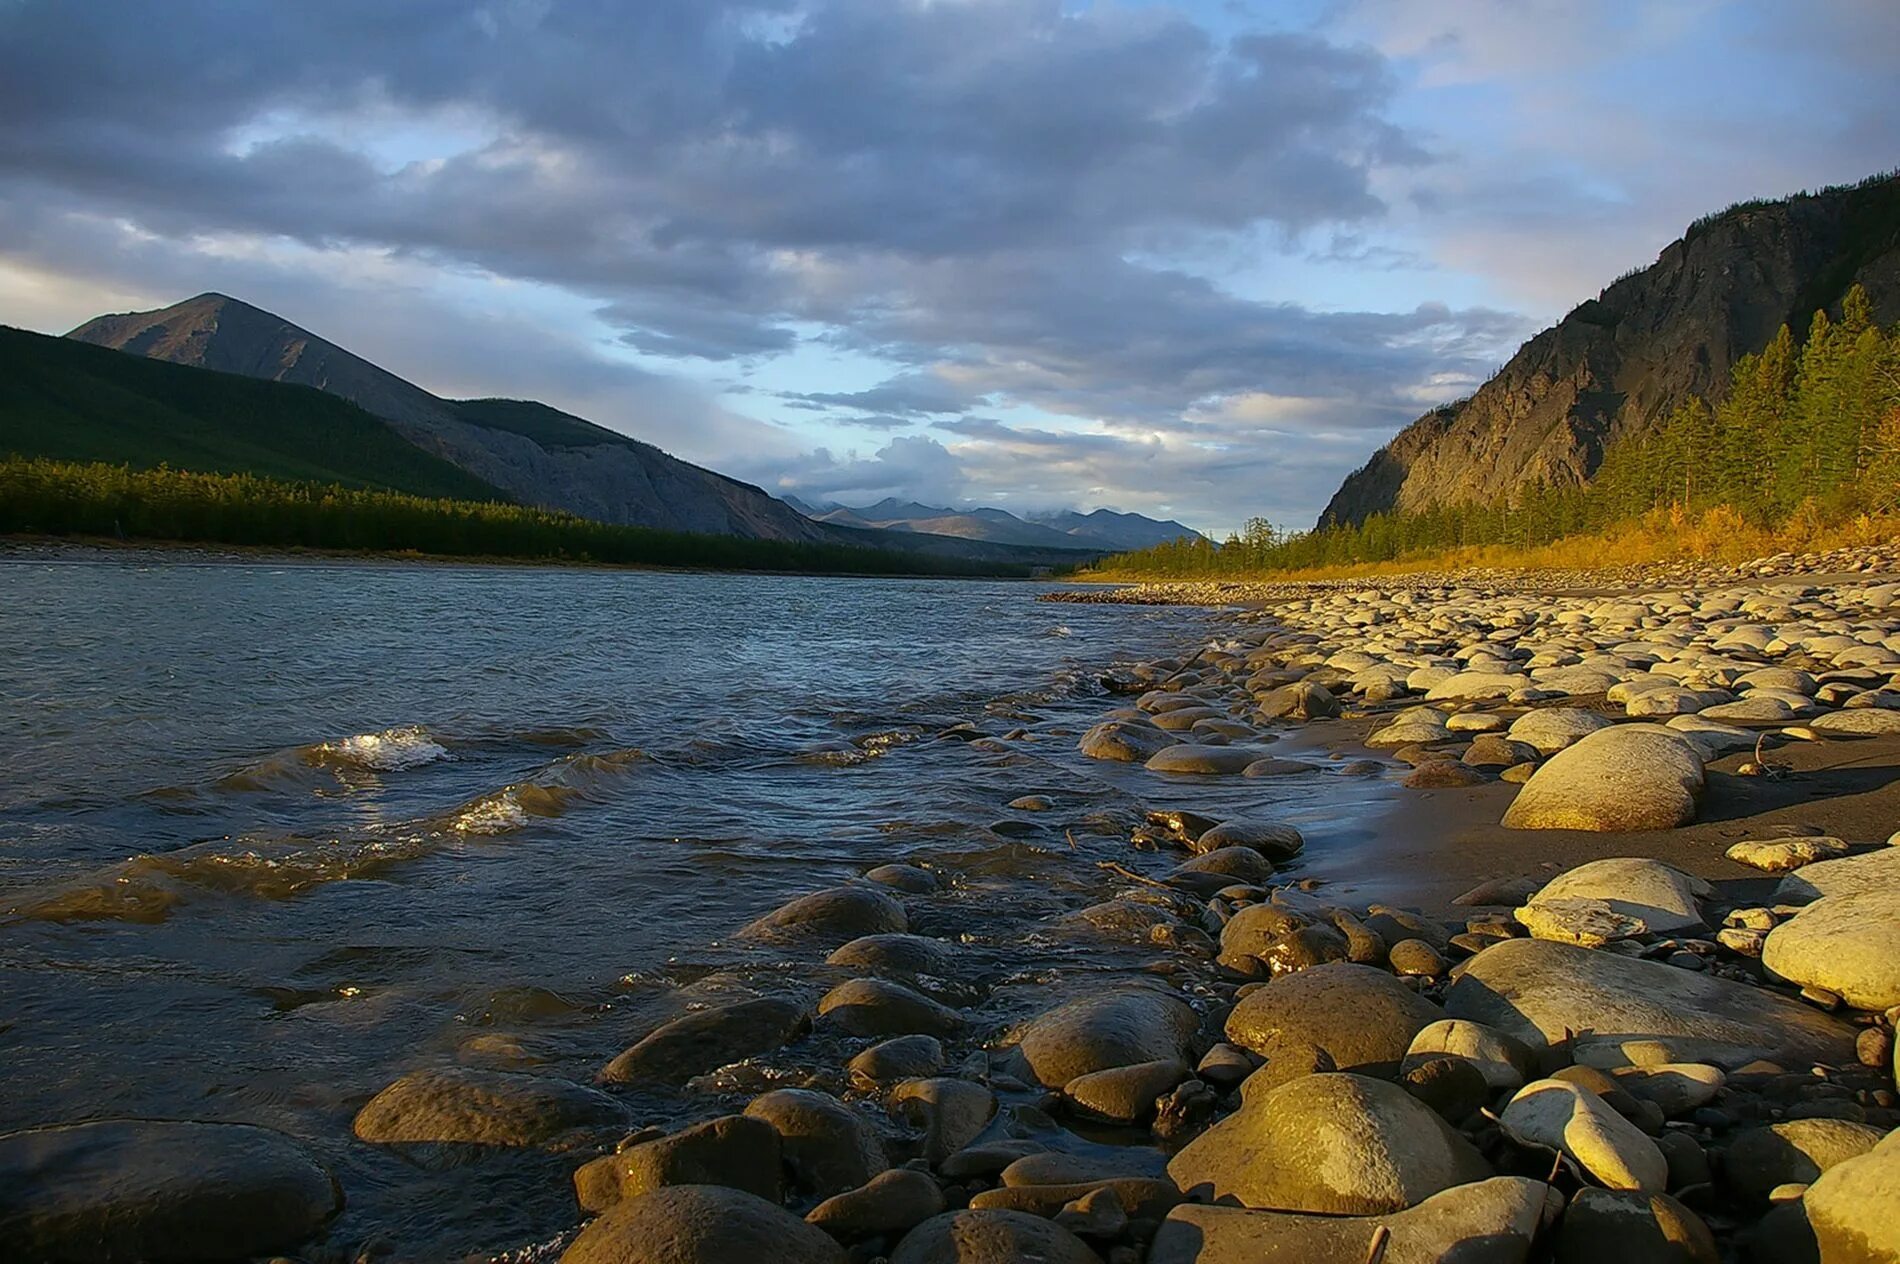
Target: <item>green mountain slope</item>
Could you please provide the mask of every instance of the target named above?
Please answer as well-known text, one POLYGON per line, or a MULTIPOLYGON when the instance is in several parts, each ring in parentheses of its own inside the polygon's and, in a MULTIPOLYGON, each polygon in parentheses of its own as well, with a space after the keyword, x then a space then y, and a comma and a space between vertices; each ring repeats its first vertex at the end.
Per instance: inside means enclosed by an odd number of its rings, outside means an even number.
POLYGON ((497 488, 405 440, 381 420, 350 403, 315 389, 156 361, 70 340, 0 326, 0 454, 153 467, 162 464, 185 470, 245 474, 471 500, 506 500, 497 488))

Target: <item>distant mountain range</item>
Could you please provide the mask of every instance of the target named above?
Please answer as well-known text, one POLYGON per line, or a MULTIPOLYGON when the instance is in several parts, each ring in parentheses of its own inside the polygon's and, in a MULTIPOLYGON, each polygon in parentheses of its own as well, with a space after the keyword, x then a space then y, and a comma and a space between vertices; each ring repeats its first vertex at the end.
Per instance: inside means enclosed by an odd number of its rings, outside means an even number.
POLYGON ((496 400, 454 401, 440 398, 288 321, 225 295, 207 293, 162 310, 99 317, 70 332, 68 338, 168 362, 310 387, 344 398, 389 424, 402 438, 524 503, 567 511, 606 522, 779 540, 814 541, 826 538, 810 521, 758 488, 670 457, 658 448, 536 402, 496 400))
POLYGON ((445 400, 269 312, 227 296, 209 293, 157 311, 101 316, 60 339, 0 326, 0 453, 262 476, 455 498, 503 500, 562 510, 604 522, 768 540, 864 547, 1018 567, 1072 565, 1111 550, 1110 545, 1056 531, 1021 540, 961 532, 891 531, 847 521, 819 521, 758 488, 672 457, 655 447, 533 400, 445 400))
POLYGON ((1089 514, 1067 511, 1018 515, 996 508, 957 510, 890 498, 857 509, 832 503, 813 504, 788 495, 785 502, 815 520, 841 526, 944 536, 1029 547, 1107 551, 1140 549, 1183 538, 1199 538, 1199 533, 1179 522, 1155 520, 1140 514, 1098 509, 1089 514))
POLYGON ((1699 221, 1662 251, 1654 264, 1623 277, 1524 344, 1504 367, 1469 398, 1431 411, 1407 427, 1343 482, 1322 515, 1320 525, 1358 523, 1375 513, 1407 513, 1500 500, 1533 485, 1575 486, 1591 481, 1612 441, 1653 434, 1677 407, 1693 396, 1717 403, 1727 391, 1732 365, 1744 355, 1761 351, 1785 322, 1802 339, 1817 307, 1839 312, 1840 299, 1853 284, 1864 285, 1879 323, 1900 319, 1900 175, 1890 175, 1780 200, 1744 203, 1699 221))

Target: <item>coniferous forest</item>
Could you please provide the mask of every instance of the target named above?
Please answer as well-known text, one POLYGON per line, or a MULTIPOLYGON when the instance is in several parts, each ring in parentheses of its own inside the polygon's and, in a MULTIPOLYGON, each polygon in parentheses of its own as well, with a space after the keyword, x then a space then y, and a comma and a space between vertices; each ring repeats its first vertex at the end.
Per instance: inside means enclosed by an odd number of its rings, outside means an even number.
POLYGON ((285 481, 256 476, 13 457, 0 458, 0 533, 28 533, 341 551, 406 552, 443 556, 806 573, 977 575, 1025 575, 1028 568, 841 545, 773 541, 617 525, 505 502, 445 499, 328 484, 285 481))
POLYGON ((1900 512, 1900 326, 1885 330, 1873 322, 1866 293, 1857 285, 1844 296, 1838 321, 1817 310, 1799 342, 1786 324, 1762 351, 1735 363, 1727 391, 1716 404, 1693 397, 1652 434, 1629 435, 1612 441, 1594 478, 1587 486, 1538 486, 1507 502, 1457 505, 1414 514, 1376 514, 1359 523, 1288 533, 1259 518, 1218 547, 1205 540, 1180 541, 1103 560, 1097 572, 1166 578, 1253 577, 1281 572, 1429 558, 1475 547, 1530 548, 1607 533, 1631 524, 1709 522, 1772 533, 1900 512))

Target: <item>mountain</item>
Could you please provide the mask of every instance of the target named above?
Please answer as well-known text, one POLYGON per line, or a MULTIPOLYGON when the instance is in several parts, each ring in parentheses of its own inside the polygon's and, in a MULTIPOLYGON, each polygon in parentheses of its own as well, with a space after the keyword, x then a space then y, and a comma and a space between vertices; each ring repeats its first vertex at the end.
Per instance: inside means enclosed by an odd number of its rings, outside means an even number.
POLYGON ((271 313, 223 295, 207 293, 162 310, 97 317, 69 333, 68 338, 167 362, 318 389, 351 402, 389 424, 403 440, 517 500, 612 523, 780 540, 836 542, 827 531, 758 488, 673 458, 655 447, 536 402, 498 400, 454 401, 443 399, 271 313))
POLYGON ((957 510, 889 498, 859 509, 833 504, 818 506, 787 496, 787 502, 814 519, 831 525, 950 537, 1031 548, 1107 552, 1144 547, 1198 533, 1176 522, 1159 522, 1139 514, 1121 514, 1103 508, 1086 515, 1070 511, 1029 515, 1027 519, 996 508, 957 510))
POLYGON ((1071 510, 1029 515, 1030 521, 1047 526, 1076 538, 1119 550, 1146 548, 1184 538, 1196 538, 1200 533, 1174 520, 1158 521, 1137 513, 1120 513, 1103 508, 1084 515, 1071 510))
POLYGON ((1817 307, 1834 307, 1852 284, 1863 284, 1882 323, 1900 318, 1900 175, 1889 174, 1860 183, 1779 200, 1746 203, 1696 222, 1649 266, 1625 276, 1525 343, 1500 372, 1468 399, 1432 410, 1406 428, 1344 482, 1321 516, 1320 525, 1360 522, 1376 512, 1409 512, 1505 498, 1518 489, 1542 483, 1575 486, 1593 477, 1611 440, 1654 432, 1676 407, 1693 396, 1720 401, 1736 359, 1761 350, 1785 322, 1801 337, 1817 307))
POLYGON ((0 326, 0 452, 62 460, 235 473, 471 500, 505 500, 502 491, 402 438, 388 423, 347 401, 308 387, 280 384, 144 359, 63 339, 0 326))

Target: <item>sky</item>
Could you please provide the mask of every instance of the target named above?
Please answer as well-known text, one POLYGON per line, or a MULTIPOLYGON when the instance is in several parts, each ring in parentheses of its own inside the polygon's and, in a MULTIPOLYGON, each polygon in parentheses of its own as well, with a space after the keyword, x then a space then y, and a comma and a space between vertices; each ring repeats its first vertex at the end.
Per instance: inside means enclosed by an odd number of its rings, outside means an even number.
POLYGON ((958 507, 1139 511, 1222 535, 1251 517, 1308 526, 1343 477, 1421 411, 1471 392, 1529 335, 1655 255, 1694 218, 1738 200, 1842 183, 1900 165, 1900 5, 1891 0, 1290 0, 403 0, 325 0, 319 4, 179 0, 102 20, 99 6, 66 0, 0 0, 0 323, 60 333, 103 311, 146 310, 215 290, 269 309, 443 396, 537 397, 779 494, 859 506, 889 495, 958 507))

